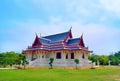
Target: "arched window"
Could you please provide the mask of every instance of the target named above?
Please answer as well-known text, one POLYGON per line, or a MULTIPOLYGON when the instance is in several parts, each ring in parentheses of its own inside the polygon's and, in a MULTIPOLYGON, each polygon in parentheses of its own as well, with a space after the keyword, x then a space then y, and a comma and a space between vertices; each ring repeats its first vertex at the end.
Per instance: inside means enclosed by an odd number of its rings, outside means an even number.
POLYGON ((66 59, 68 59, 68 54, 66 54, 66 59))
POLYGON ((83 53, 82 57, 84 60, 85 56, 84 53, 83 53))
POLYGON ((71 59, 74 59, 74 53, 71 53, 71 59))
POLYGON ((42 58, 44 58, 44 55, 42 55, 42 58))
POLYGON ((56 59, 61 59, 61 52, 57 52, 56 55, 56 59))

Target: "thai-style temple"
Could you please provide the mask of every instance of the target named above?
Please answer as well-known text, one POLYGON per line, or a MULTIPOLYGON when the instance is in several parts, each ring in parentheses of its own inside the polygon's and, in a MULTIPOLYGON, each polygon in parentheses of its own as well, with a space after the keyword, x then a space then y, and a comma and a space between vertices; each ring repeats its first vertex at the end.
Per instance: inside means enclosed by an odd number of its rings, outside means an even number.
POLYGON ((71 30, 71 28, 69 31, 61 33, 50 35, 48 36, 38 37, 37 33, 35 39, 32 45, 27 47, 27 49, 22 51, 22 55, 23 54, 26 56, 30 66, 49 66, 50 58, 54 58, 53 65, 54 66, 75 66, 74 58, 75 59, 79 59, 80 62, 79 62, 78 66, 88 66, 90 65, 89 62, 88 58, 89 54, 93 51, 89 51, 88 49, 89 48, 85 46, 83 38, 83 35, 80 36, 82 37, 77 38, 73 38, 73 36, 71 30))

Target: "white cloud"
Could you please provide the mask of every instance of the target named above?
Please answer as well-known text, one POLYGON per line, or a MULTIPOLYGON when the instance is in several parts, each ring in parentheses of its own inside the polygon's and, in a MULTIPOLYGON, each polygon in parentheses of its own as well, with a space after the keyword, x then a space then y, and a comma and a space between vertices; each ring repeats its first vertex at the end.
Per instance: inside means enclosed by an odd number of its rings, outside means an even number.
POLYGON ((18 1, 16 4, 20 5, 21 2, 21 7, 29 9, 27 8, 31 8, 28 10, 37 9, 39 13, 40 12, 44 12, 46 14, 47 12, 50 17, 53 16, 55 16, 55 14, 58 18, 59 16, 63 18, 67 19, 71 20, 69 19, 79 20, 83 20, 91 18, 95 18, 97 14, 98 15, 102 13, 99 12, 101 12, 101 8, 102 8, 100 4, 96 1, 82 0, 60 0, 58 1, 54 0, 50 0, 46 2, 47 1, 41 0, 31 0, 27 1, 21 0, 20 3, 18 1))
POLYGON ((104 8, 108 11, 112 12, 118 15, 119 17, 120 15, 119 16, 120 12, 120 0, 100 0, 101 6, 103 6, 103 8, 104 8))

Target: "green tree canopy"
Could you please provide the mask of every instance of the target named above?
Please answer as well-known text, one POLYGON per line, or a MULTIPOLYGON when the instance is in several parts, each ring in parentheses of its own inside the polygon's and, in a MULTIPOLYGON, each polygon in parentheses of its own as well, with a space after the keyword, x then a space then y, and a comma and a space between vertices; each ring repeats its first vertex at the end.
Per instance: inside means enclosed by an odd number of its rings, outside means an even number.
POLYGON ((78 69, 77 64, 79 64, 79 59, 74 59, 74 61, 76 64, 76 69, 78 69))
POLYGON ((96 62, 97 62, 98 59, 99 61, 99 56, 94 54, 91 55, 87 58, 93 62, 91 63, 96 62))
POLYGON ((120 51, 116 52, 114 54, 110 54, 109 57, 110 62, 112 65, 116 65, 120 64, 120 51))
POLYGON ((53 65, 52 64, 54 60, 54 58, 50 58, 49 60, 51 61, 49 63, 52 70, 53 66, 52 68, 53 65))
POLYGON ((109 60, 108 61, 108 56, 103 55, 102 54, 99 58, 100 65, 107 65, 109 60))
POLYGON ((7 67, 5 66, 10 65, 12 68, 12 65, 16 65, 14 64, 18 65, 22 64, 25 65, 26 61, 26 57, 22 54, 16 53, 12 51, 11 52, 7 52, 3 53, 0 54, 0 66, 7 67))

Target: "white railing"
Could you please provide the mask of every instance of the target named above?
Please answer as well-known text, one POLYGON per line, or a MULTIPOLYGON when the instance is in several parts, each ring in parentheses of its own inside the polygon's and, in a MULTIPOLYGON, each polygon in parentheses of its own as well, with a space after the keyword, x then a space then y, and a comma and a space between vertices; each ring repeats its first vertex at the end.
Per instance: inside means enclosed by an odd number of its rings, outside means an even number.
POLYGON ((29 61, 29 65, 31 65, 38 61, 40 59, 36 59, 32 61, 29 61))

